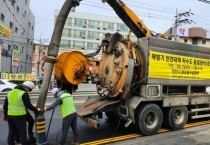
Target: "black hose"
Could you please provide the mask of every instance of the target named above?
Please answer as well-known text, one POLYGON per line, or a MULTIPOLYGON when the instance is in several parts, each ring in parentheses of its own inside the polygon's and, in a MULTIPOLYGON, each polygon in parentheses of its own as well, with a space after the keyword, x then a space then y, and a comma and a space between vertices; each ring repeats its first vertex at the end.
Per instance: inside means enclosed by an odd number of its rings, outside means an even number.
POLYGON ((54 108, 51 115, 50 121, 47 132, 46 139, 47 141, 49 131, 51 126, 52 118, 54 114, 55 108, 54 108))

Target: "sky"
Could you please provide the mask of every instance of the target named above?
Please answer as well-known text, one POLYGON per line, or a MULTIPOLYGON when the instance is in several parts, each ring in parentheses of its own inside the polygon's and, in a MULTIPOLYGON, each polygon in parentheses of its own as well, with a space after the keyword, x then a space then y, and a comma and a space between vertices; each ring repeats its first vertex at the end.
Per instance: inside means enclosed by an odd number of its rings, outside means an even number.
MULTIPOLYGON (((123 0, 130 9, 134 11, 137 15, 146 25, 149 29, 157 33, 164 33, 168 29, 173 26, 175 20, 176 10, 178 14, 179 13, 183 13, 189 11, 194 14, 186 18, 194 21, 189 25, 181 25, 186 28, 193 27, 201 27, 207 30, 208 33, 210 33, 210 4, 205 3, 197 0, 123 0)), ((46 43, 47 45, 50 41, 54 27, 54 14, 56 9, 60 10, 65 0, 31 0, 30 7, 35 17, 35 39, 46 43)), ((79 7, 76 7, 76 12, 95 14, 109 16, 118 17, 109 5, 105 3, 102 3, 102 0, 82 0, 79 7)), ((184 19, 187 17, 183 17, 180 19, 184 19)))

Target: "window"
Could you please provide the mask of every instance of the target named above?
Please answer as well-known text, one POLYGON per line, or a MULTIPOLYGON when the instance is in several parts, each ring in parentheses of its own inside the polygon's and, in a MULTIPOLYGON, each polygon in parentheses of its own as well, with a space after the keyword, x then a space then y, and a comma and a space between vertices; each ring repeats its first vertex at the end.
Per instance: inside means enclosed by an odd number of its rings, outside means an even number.
POLYGON ((85 47, 85 42, 79 41, 73 41, 73 48, 80 49, 84 49, 85 47))
POLYGON ((19 28, 15 27, 15 32, 18 33, 18 29, 19 28))
POLYGON ((15 0, 11 0, 11 3, 14 8, 14 6, 15 0))
POLYGON ((75 26, 80 27, 86 27, 86 20, 84 19, 75 19, 75 26))
POLYGON ((66 22, 67 27, 68 26, 72 26, 72 19, 70 18, 68 18, 66 22))
POLYGON ((66 40, 61 40, 60 45, 62 48, 66 48, 70 47, 70 43, 71 45, 70 41, 66 40))
POLYGON ((202 40, 202 44, 205 45, 206 44, 206 40, 202 40))
POLYGON ((75 30, 74 33, 74 38, 85 38, 85 31, 79 30, 75 30))
POLYGON ((104 22, 104 30, 109 30, 113 31, 114 29, 114 23, 108 22, 104 22))
POLYGON ((187 43, 188 39, 184 39, 184 43, 187 43))
POLYGON ((19 7, 17 6, 16 10, 19 15, 19 7))
POLYGON ((25 0, 25 4, 27 5, 27 0, 25 0))
POLYGON ((65 37, 71 37, 71 29, 68 29, 64 28, 63 31, 62 36, 65 37))
POLYGON ((34 27, 33 29, 33 26, 31 28, 33 32, 34 27))
POLYGON ((98 33, 96 32, 89 31, 88 34, 88 39, 96 39, 94 40, 98 39, 98 33))
POLYGON ((22 53, 24 48, 22 45, 22 53))
POLYGON ((28 59, 28 55, 27 53, 26 59, 28 59))
POLYGON ((14 23, 10 22, 10 28, 13 29, 13 24, 14 23))
POLYGON ((99 26, 99 21, 91 20, 89 20, 88 28, 92 28, 97 29, 99 26))
POLYGON ((29 26, 30 28, 31 24, 29 21, 29 26))
POLYGON ((127 28, 125 24, 118 24, 117 29, 119 31, 123 32, 127 32, 127 28))
POLYGON ((197 45, 197 38, 193 38, 192 40, 192 44, 197 45))
POLYGON ((87 49, 97 49, 99 44, 91 42, 87 42, 87 49))
POLYGON ((1 13, 1 21, 4 22, 5 18, 4 14, 1 13))

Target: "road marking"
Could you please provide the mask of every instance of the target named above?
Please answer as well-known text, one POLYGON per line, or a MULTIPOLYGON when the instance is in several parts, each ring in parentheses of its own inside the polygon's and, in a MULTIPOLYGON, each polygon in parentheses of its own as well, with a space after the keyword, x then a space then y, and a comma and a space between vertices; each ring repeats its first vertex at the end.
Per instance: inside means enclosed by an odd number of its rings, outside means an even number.
MULTIPOLYGON (((127 135, 115 137, 105 139, 89 142, 83 143, 80 145, 99 145, 104 144, 111 143, 119 141, 121 141, 125 140, 139 137, 143 137, 143 135, 139 134, 129 134, 131 135, 127 135)), ((210 124, 210 120, 205 121, 197 122, 193 123, 189 123, 184 126, 184 129, 198 126, 203 125, 210 124)), ((161 128, 157 133, 157 134, 161 133, 170 132, 171 130, 163 128, 161 128)))

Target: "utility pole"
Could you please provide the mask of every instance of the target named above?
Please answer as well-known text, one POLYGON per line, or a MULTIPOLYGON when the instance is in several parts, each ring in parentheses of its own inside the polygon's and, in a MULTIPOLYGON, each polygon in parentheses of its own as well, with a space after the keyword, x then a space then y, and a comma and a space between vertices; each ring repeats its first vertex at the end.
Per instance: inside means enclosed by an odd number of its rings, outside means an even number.
POLYGON ((187 18, 190 17, 190 16, 195 14, 191 13, 191 10, 181 13, 178 13, 176 8, 175 22, 174 25, 174 33, 173 31, 174 35, 175 41, 177 41, 177 28, 179 25, 186 24, 190 24, 194 22, 193 20, 187 18), (183 18, 184 17, 186 18, 183 18))

